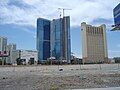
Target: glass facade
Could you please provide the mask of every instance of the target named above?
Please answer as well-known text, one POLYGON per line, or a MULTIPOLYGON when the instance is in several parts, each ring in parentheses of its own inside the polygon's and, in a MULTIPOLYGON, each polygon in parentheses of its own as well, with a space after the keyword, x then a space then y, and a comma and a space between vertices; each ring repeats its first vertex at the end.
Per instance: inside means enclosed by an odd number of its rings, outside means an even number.
POLYGON ((63 60, 68 63, 70 63, 71 51, 70 33, 70 17, 68 16, 66 17, 65 17, 58 19, 54 19, 51 21, 45 19, 39 18, 37 20, 37 45, 38 55, 38 59, 39 61, 43 61, 43 62, 48 59, 46 58, 55 57, 56 60, 63 60))
POLYGON ((114 11, 114 19, 115 25, 116 25, 120 24, 120 3, 114 8, 113 13, 114 11))
POLYGON ((47 60, 48 57, 49 59, 50 55, 50 21, 42 18, 38 18, 37 21, 37 43, 38 57, 38 61, 42 61, 47 60))
POLYGON ((62 40, 61 36, 62 30, 61 32, 62 24, 63 23, 59 23, 63 20, 61 19, 54 19, 51 23, 51 56, 56 58, 57 60, 61 59, 62 51, 61 46, 62 48, 62 43, 61 40, 62 42, 61 38, 62 40))
POLYGON ((63 37, 62 35, 63 41, 62 39, 63 47, 63 57, 68 61, 66 62, 70 63, 71 57, 71 45, 70 32, 70 17, 68 16, 64 17, 63 18, 63 23, 62 21, 63 30, 62 28, 63 37))
POLYGON ((51 23, 51 56, 56 58, 58 60, 66 60, 67 63, 70 63, 71 49, 70 34, 70 17, 68 16, 66 17, 65 17, 58 19, 54 19, 51 23))

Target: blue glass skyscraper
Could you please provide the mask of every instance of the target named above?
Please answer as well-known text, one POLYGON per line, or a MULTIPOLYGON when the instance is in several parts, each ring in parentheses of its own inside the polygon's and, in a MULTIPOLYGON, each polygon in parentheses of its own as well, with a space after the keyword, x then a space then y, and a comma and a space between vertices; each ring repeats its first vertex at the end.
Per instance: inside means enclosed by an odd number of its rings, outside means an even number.
POLYGON ((39 62, 40 62, 44 63, 47 59, 51 57, 55 57, 56 60, 61 60, 61 62, 63 62, 70 63, 71 51, 70 33, 70 17, 68 16, 65 17, 57 19, 53 19, 52 21, 41 18, 38 18, 37 21, 37 44, 38 58, 39 62))
POLYGON ((50 57, 50 20, 47 20, 42 18, 38 18, 37 21, 37 45, 38 57, 38 61, 42 63, 44 63, 44 61, 48 60, 46 59, 50 57))
POLYGON ((67 63, 70 63, 71 57, 71 45, 70 32, 70 17, 68 16, 64 17, 63 16, 62 27, 63 25, 62 31, 62 35, 63 33, 62 38, 62 42, 63 46, 62 50, 63 54, 63 59, 67 60, 67 63))
POLYGON ((120 3, 114 8, 113 13, 114 15, 114 19, 115 25, 119 25, 120 27, 120 3))
POLYGON ((69 63, 70 63, 71 52, 71 48, 70 35, 70 18, 71 17, 67 16, 59 19, 53 19, 53 21, 51 23, 51 56, 54 57, 58 60, 62 60, 63 63, 63 61, 69 63))
POLYGON ((62 18, 58 19, 53 19, 51 22, 51 57, 54 57, 58 60, 62 59, 62 36, 61 38, 62 32, 62 18))

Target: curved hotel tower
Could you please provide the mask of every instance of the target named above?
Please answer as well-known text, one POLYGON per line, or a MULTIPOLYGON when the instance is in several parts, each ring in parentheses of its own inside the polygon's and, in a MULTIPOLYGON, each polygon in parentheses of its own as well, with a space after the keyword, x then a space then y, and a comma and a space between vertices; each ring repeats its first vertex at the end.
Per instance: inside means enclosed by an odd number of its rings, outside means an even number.
POLYGON ((84 22, 82 23, 81 23, 82 39, 82 51, 83 63, 103 63, 108 62, 108 56, 107 47, 106 32, 106 28, 105 24, 101 25, 102 26, 97 27, 90 25, 89 25, 84 22))

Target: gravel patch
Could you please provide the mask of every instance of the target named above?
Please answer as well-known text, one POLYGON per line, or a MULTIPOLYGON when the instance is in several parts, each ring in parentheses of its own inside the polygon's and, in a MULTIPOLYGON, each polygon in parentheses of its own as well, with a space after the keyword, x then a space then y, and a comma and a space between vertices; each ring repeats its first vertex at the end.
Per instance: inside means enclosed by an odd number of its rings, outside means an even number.
POLYGON ((107 68, 107 66, 106 66, 101 65, 106 68, 99 69, 99 66, 95 65, 89 66, 82 66, 80 69, 78 65, 69 65, 67 66, 60 66, 58 69, 58 66, 35 66, 29 67, 31 66, 21 67, 0 67, 0 90, 57 90, 72 89, 76 89, 95 88, 101 88, 116 87, 120 87, 120 71, 119 67, 117 70, 117 65, 112 69, 111 70, 112 65, 107 68), (61 71, 57 70, 59 69, 64 69, 61 71))

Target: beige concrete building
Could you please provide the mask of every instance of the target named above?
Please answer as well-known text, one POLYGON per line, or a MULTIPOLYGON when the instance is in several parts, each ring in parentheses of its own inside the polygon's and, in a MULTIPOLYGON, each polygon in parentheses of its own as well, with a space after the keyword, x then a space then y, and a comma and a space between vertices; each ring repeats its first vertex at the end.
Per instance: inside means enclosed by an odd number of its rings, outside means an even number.
POLYGON ((84 22, 82 23, 81 23, 82 39, 82 51, 83 63, 94 63, 107 62, 108 60, 107 44, 106 35, 106 25, 104 24, 98 27, 97 27, 90 25, 89 25, 84 22))

